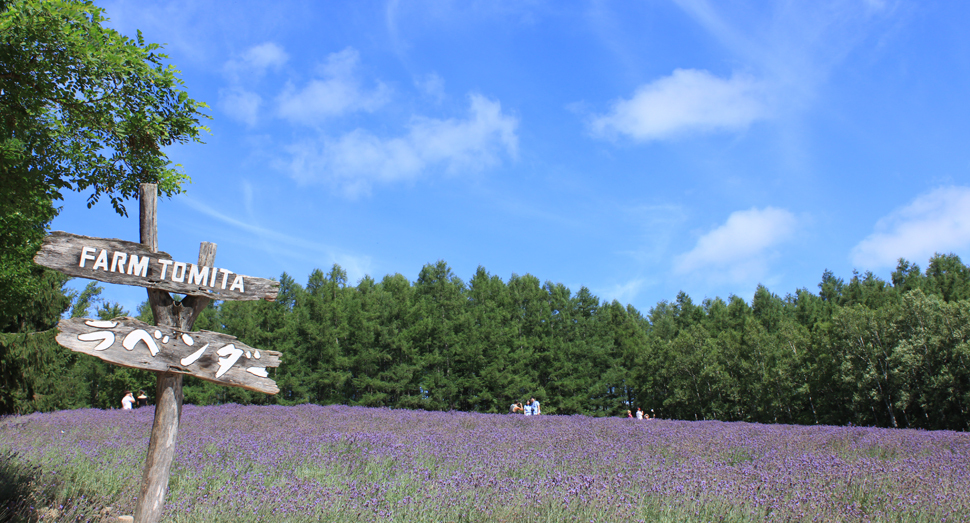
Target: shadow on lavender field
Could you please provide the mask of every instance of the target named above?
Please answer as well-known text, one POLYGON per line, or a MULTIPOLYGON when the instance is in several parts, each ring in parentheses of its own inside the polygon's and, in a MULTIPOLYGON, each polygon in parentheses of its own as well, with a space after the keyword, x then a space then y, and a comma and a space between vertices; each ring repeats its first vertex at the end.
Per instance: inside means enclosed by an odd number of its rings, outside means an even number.
MULTIPOLYGON (((212 407, 185 406, 164 521, 176 522, 249 521, 916 521, 970 521, 970 435, 964 433, 841 427, 591 418, 582 416, 519 416, 396 410, 338 406, 263 407, 229 405, 212 407)), ((79 410, 0 419, 1 470, 42 470, 44 478, 62 478, 52 493, 34 498, 57 506, 0 508, 8 518, 71 521, 98 514, 107 506, 115 514, 132 513, 152 419, 152 409, 129 411, 79 410)))

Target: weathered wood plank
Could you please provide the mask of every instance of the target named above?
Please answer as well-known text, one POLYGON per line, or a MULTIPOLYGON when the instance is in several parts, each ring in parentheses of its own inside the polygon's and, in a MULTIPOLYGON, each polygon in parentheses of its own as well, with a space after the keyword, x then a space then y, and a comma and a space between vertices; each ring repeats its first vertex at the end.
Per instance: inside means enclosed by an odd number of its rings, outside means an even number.
POLYGON ((100 321, 81 318, 61 320, 58 325, 59 332, 56 339, 59 344, 73 351, 92 355, 114 364, 134 368, 191 375, 223 385, 237 386, 250 390, 272 394, 279 392, 276 382, 266 376, 267 369, 279 366, 281 353, 274 351, 264 351, 244 345, 233 336, 209 331, 184 332, 168 326, 153 326, 129 317, 121 317, 108 321, 100 321))
POLYGON ((95 238, 55 230, 45 237, 41 248, 34 258, 36 263, 71 276, 86 278, 111 283, 144 287, 150 289, 211 298, 215 300, 252 300, 263 299, 274 301, 278 293, 279 283, 273 280, 241 275, 225 269, 174 261, 169 254, 162 252, 152 252, 149 248, 138 243, 115 239, 95 238))

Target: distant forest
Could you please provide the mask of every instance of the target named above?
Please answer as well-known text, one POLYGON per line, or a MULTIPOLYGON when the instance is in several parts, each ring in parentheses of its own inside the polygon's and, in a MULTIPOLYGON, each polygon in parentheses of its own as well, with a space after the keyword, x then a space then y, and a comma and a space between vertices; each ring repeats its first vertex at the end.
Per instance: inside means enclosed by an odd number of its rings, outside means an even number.
MULTIPOLYGON (((413 283, 400 274, 348 284, 346 272, 335 264, 328 272, 313 270, 304 286, 284 272, 277 302, 221 302, 205 310, 194 328, 231 333, 250 346, 282 352, 283 364, 271 374, 282 390, 274 397, 186 377, 185 403, 298 404, 341 404, 414 409, 507 412, 510 402, 538 398, 545 414, 621 415, 640 406, 662 418, 970 430, 970 271, 955 254, 931 257, 926 271, 901 259, 889 283, 869 273, 854 273, 847 282, 825 270, 816 293, 803 288, 782 297, 759 285, 750 304, 738 296, 694 301, 685 293, 656 305, 645 315, 629 305, 602 301, 583 286, 578 292, 528 274, 503 280, 480 267, 467 283, 443 261, 424 266, 413 283)), ((153 373, 113 366, 55 345, 53 328, 61 314, 109 319, 127 312, 98 298, 101 289, 94 281, 76 295, 65 290, 65 277, 49 271, 45 288, 22 316, 2 319, 5 333, 0 336, 0 413, 23 413, 85 407, 118 408, 124 388, 155 393, 153 373)), ((146 302, 136 315, 151 323, 151 312, 146 302)))

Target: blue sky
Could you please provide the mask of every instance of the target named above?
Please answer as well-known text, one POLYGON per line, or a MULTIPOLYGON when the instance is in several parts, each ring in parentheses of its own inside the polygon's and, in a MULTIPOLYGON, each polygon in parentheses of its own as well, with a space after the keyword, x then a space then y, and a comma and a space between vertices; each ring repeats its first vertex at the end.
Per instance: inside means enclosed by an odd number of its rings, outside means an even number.
MULTIPOLYGON (((647 310, 685 290, 695 301, 734 294, 749 299, 760 282, 780 296, 803 287, 815 292, 824 269, 848 280, 854 269, 888 279, 900 256, 924 266, 933 252, 956 253, 967 261, 970 235, 970 5, 959 2, 864 0, 758 2, 685 0, 561 1, 243 1, 100 1, 115 28, 131 36, 140 28, 148 41, 162 43, 193 97, 211 105, 207 143, 174 147, 167 152, 193 179, 183 195, 159 202, 160 248, 182 261, 195 261, 201 240, 218 243, 217 265, 250 276, 278 278, 284 270, 303 284, 312 270, 341 264, 353 285, 362 277, 400 273, 413 281, 425 263, 444 260, 467 282, 479 265, 502 278, 525 273, 647 310)), ((51 228, 83 235, 138 240, 137 201, 129 205, 133 217, 119 218, 105 202, 87 210, 83 195, 69 195, 51 228)), ((146 297, 143 289, 111 286, 104 295, 131 310, 146 297)))

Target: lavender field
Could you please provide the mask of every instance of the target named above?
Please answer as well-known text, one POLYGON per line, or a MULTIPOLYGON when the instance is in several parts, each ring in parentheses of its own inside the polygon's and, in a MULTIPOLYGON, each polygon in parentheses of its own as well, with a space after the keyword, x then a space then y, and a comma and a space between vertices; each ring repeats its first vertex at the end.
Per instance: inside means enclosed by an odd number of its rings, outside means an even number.
MULTIPOLYGON (((182 522, 249 521, 930 521, 970 521, 970 434, 843 427, 820 427, 553 416, 534 417, 378 409, 336 406, 261 407, 231 405, 214 407, 185 406, 165 521, 182 522)), ((24 503, 0 507, 0 519, 90 520, 107 506, 115 514, 132 514, 153 415, 151 408, 133 411, 80 410, 0 418, 0 472, 6 500, 18 492, 24 503)))

